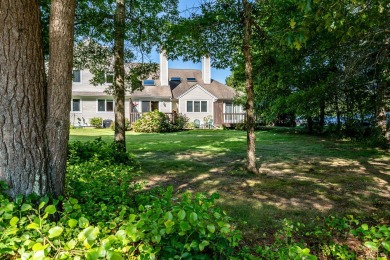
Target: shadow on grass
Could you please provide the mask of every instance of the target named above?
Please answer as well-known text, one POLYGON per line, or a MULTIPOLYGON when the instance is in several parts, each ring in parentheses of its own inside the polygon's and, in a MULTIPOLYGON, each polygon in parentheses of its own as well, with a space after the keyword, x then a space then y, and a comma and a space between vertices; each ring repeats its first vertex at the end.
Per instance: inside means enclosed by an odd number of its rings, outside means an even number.
POLYGON ((211 193, 216 192, 220 194, 221 198, 218 203, 232 216, 242 221, 244 231, 253 234, 254 239, 261 239, 263 232, 272 232, 284 217, 307 224, 317 216, 354 214, 365 215, 377 214, 390 219, 390 157, 388 152, 354 145, 347 142, 339 142, 321 137, 306 136, 299 134, 280 133, 272 131, 257 132, 257 153, 261 175, 251 175, 245 172, 244 167, 246 155, 246 132, 234 131, 210 131, 206 130, 164 134, 131 134, 127 136, 128 150, 134 153, 141 161, 143 174, 140 179, 148 182, 147 188, 173 185, 178 194, 186 191, 211 193))

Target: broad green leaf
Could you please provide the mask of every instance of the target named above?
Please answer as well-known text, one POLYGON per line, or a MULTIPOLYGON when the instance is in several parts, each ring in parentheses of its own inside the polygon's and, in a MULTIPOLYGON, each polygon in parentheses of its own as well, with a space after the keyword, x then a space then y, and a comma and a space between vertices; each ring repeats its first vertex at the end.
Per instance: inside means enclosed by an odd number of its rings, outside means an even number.
POLYGON ((178 212, 178 216, 179 220, 184 220, 184 219, 186 215, 186 213, 183 209, 178 212))
POLYGON ((173 218, 173 216, 171 212, 167 212, 165 215, 165 220, 172 220, 173 218))
POLYGON ((109 251, 107 255, 107 260, 121 260, 123 259, 122 255, 118 252, 113 251, 109 251))
POLYGON ((56 209, 54 205, 50 205, 45 208, 45 213, 52 214, 54 214, 56 211, 56 209))
POLYGON ((84 229, 84 230, 79 233, 78 237, 79 241, 82 241, 87 240, 91 242, 95 240, 100 232, 98 227, 95 227, 91 226, 84 229))
POLYGON ((372 250, 377 251, 378 249, 378 244, 372 241, 368 241, 364 243, 365 246, 372 250))
POLYGON ((184 221, 181 221, 180 224, 180 228, 182 231, 186 231, 191 230, 191 226, 188 222, 184 221))
POLYGON ((116 232, 115 237, 116 237, 121 240, 127 239, 126 238, 126 234, 125 230, 118 230, 120 231, 116 232))
POLYGON ((39 204, 39 208, 38 206, 39 210, 43 208, 46 203, 47 202, 43 201, 39 204))
POLYGON ((72 228, 76 227, 78 223, 79 222, 75 219, 69 219, 68 222, 67 221, 69 227, 72 228))
POLYGON ((367 224, 362 224, 361 226, 363 230, 368 230, 369 228, 367 224))
POLYGON ((78 223, 80 228, 85 228, 89 226, 89 222, 88 219, 87 219, 83 217, 81 217, 80 219, 79 217, 78 223))
POLYGON ((49 245, 50 244, 43 245, 40 243, 35 243, 32 248, 33 251, 40 251, 46 249, 49 245))
POLYGON ((57 237, 61 235, 63 231, 63 228, 57 226, 52 228, 48 231, 49 235, 48 237, 51 238, 57 237))
POLYGON ((215 231, 215 226, 213 224, 209 224, 208 226, 207 224, 207 230, 208 228, 209 232, 214 233, 215 231))
POLYGON ((16 226, 19 220, 19 218, 18 217, 14 217, 10 220, 9 224, 10 222, 10 226, 16 226))
POLYGON ((73 240, 68 241, 66 244, 66 245, 69 249, 70 250, 74 249, 77 243, 76 241, 72 239, 73 240))
POLYGON ((23 204, 21 207, 21 211, 26 211, 31 209, 33 207, 29 204, 23 204))
POLYGON ((389 252, 390 252, 390 241, 384 241, 381 243, 384 248, 389 252))
POLYGON ((40 228, 38 224, 36 223, 30 223, 29 226, 28 224, 26 228, 29 229, 39 229, 40 228))
POLYGON ((205 240, 203 240, 199 245, 199 250, 202 251, 203 251, 206 246, 209 245, 209 241, 205 240))
POLYGON ((170 227, 174 226, 175 222, 171 221, 172 220, 168 220, 164 222, 164 226, 165 224, 166 228, 170 228, 170 227))
POLYGON ((191 212, 189 216, 190 221, 193 223, 197 221, 198 219, 198 217, 196 213, 195 212, 191 212))
POLYGON ((129 222, 131 222, 135 221, 136 217, 136 215, 134 214, 130 214, 129 217, 129 222))
POLYGON ((86 256, 87 260, 97 260, 99 257, 99 252, 96 250, 98 249, 94 249, 89 251, 86 253, 86 256))
POLYGON ((161 240, 161 236, 159 235, 156 235, 152 236, 152 242, 157 243, 159 243, 161 240))

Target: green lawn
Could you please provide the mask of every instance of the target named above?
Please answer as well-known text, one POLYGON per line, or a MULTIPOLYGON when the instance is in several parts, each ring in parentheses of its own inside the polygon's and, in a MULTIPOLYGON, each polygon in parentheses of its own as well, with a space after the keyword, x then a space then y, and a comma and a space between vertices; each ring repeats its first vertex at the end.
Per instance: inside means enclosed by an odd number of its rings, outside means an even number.
MULTIPOLYGON (((216 192, 221 195, 220 204, 230 215, 242 221, 241 228, 254 241, 261 239, 278 227, 281 221, 285 218, 309 224, 317 217, 330 214, 339 215, 353 214, 367 217, 374 214, 386 218, 390 218, 390 156, 389 152, 345 141, 337 141, 323 137, 302 135, 298 133, 274 130, 257 132, 257 154, 261 175, 255 176, 247 174, 243 169, 246 153, 246 133, 242 131, 204 130, 194 130, 176 133, 154 134, 127 133, 127 148, 140 159, 143 173, 139 181, 146 180, 148 188, 160 185, 173 185, 178 193, 188 190, 210 193, 216 192)), ((113 130, 80 129, 73 129, 69 140, 90 140, 96 137, 101 137, 107 141, 113 141, 113 130)))

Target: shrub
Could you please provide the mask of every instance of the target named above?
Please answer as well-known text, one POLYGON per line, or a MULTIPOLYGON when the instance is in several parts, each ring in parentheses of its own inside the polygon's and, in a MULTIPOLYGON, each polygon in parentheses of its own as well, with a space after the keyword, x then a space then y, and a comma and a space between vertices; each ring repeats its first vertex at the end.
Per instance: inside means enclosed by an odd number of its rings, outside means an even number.
POLYGON ((155 111, 144 113, 141 118, 136 121, 133 125, 133 130, 136 132, 143 132, 150 133, 154 132, 158 133, 165 132, 170 132, 171 130, 171 125, 169 121, 169 118, 163 113, 156 110, 155 111))
POLYGON ((195 129, 196 127, 195 123, 193 122, 187 122, 183 127, 183 129, 195 129))
POLYGON ((103 123, 103 119, 100 117, 93 117, 95 118, 91 118, 90 121, 90 125, 94 126, 96 128, 102 128, 103 123))
MULTIPOLYGON (((51 201, 46 197, 40 198, 36 200, 20 196, 13 202, 6 197, 0 194, 0 241, 0 253, 4 258, 41 259, 73 259, 77 258, 96 259, 132 259, 136 257, 140 259, 174 259, 178 258, 207 259, 226 259, 232 254, 240 239, 240 235, 229 223, 229 218, 214 205, 215 195, 209 198, 199 194, 194 197, 188 194, 177 200, 172 198, 172 188, 160 194, 156 194, 149 204, 133 205, 136 207, 118 207, 109 221, 102 221, 94 216, 82 211, 83 207, 76 198, 62 199, 63 211, 58 205, 58 201, 51 201), (54 214, 58 215, 58 221, 51 220, 54 214)), ((103 205, 96 214, 107 211, 103 205)))
MULTIPOLYGON (((125 118, 125 131, 130 131, 131 129, 131 127, 130 122, 128 118, 125 118)), ((110 129, 114 131, 115 129, 115 121, 112 121, 111 125, 110 123, 110 129)))
POLYGON ((99 137, 92 141, 83 142, 77 141, 69 143, 68 152, 68 162, 72 165, 92 160, 92 159, 97 160, 105 161, 111 164, 123 164, 131 166, 138 164, 135 159, 133 155, 129 153, 124 153, 117 149, 115 142, 109 143, 104 142, 101 137, 99 137))
POLYGON ((176 117, 174 122, 171 126, 171 130, 174 131, 178 131, 183 130, 189 121, 189 118, 184 115, 180 114, 176 114, 176 117))

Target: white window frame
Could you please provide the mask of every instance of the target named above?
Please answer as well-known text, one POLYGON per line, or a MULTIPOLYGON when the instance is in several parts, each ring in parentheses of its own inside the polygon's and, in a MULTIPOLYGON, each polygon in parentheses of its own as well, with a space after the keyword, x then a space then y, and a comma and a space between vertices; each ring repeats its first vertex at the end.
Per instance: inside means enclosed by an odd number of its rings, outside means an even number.
POLYGON ((233 102, 224 102, 223 105, 224 106, 223 109, 223 113, 227 113, 226 110, 226 104, 228 103, 233 105, 233 113, 245 113, 245 110, 244 110, 242 105, 238 104, 234 104, 233 102), (235 111, 235 108, 239 107, 240 107, 240 111, 235 111))
POLYGON ((105 84, 113 84, 114 82, 114 73, 112 72, 105 72, 105 84), (107 82, 107 77, 108 75, 112 75, 112 82, 107 82))
POLYGON ((74 113, 82 113, 82 99, 80 98, 73 98, 72 96, 71 103, 71 112, 74 113), (74 111, 73 108, 73 100, 76 99, 80 100, 80 110, 78 111, 74 111))
POLYGON ((207 100, 187 100, 186 99, 185 104, 186 113, 208 113, 209 111, 209 101, 207 100), (199 101, 200 103, 200 110, 199 112, 195 112, 194 110, 195 106, 194 108, 194 102, 196 102, 199 101), (192 102, 192 106, 193 110, 192 112, 188 111, 188 105, 187 107, 188 102, 192 102), (202 102, 206 102, 206 111, 201 111, 202 109, 202 102))
POLYGON ((233 108, 232 114, 234 114, 227 118, 225 114, 224 122, 229 123, 242 123, 241 116, 233 115, 236 114, 240 114, 245 113, 245 111, 242 105, 238 104, 234 104, 234 102, 224 102, 223 105, 223 113, 226 114, 226 105, 227 103, 232 104, 232 110, 233 108), (234 108, 238 108, 238 106, 240 111, 235 111, 236 109, 234 108))
POLYGON ((99 113, 114 113, 115 107, 115 101, 113 99, 97 98, 96 101, 96 112, 99 113), (104 100, 105 102, 105 111, 99 111, 99 100, 104 100), (112 101, 113 105, 113 111, 107 111, 107 101, 112 101))
POLYGON ((83 75, 82 70, 78 69, 77 69, 72 69, 72 83, 75 84, 82 84, 82 73, 83 75), (80 73, 80 81, 78 82, 74 81, 73 72, 74 71, 79 71, 80 73))

